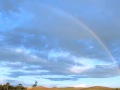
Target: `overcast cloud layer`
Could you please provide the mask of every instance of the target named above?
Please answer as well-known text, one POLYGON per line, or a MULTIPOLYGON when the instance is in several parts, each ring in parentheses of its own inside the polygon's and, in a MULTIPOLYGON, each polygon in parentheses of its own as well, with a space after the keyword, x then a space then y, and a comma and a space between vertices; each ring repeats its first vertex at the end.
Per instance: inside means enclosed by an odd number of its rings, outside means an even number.
POLYGON ((40 0, 16 0, 18 1, 10 0, 0 0, 0 72, 1 70, 0 77, 4 80, 9 81, 13 83, 19 82, 26 83, 27 81, 23 78, 31 78, 31 81, 38 80, 38 79, 42 80, 46 80, 48 83, 53 81, 54 82, 58 81, 58 82, 67 80, 72 81, 76 81, 81 78, 106 78, 118 76, 120 75, 119 71, 118 71, 120 63, 120 40, 119 42, 120 34, 120 24, 119 26, 120 20, 120 10, 119 12, 120 6, 116 4, 120 2, 120 1, 116 0, 115 2, 112 0, 106 1, 108 0, 90 0, 92 1, 84 0, 65 0, 67 1, 61 0, 57 1, 53 0, 49 1, 40 0), (94 33, 86 29, 85 26, 89 27, 94 33), (81 21, 86 25, 84 26, 78 22, 81 21), (98 37, 100 38, 102 42, 98 41, 98 37), (103 43, 107 46, 103 46, 102 44, 103 43), (96 34, 97 38, 93 35, 96 34), (108 51, 105 49, 107 47, 108 51))

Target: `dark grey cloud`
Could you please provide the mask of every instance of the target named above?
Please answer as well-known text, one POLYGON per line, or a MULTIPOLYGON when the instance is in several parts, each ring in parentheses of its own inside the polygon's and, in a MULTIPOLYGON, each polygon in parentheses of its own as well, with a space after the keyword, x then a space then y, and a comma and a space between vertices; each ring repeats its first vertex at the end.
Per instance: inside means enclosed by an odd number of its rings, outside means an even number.
POLYGON ((78 79, 75 78, 45 78, 53 81, 60 81, 73 80, 74 81, 78 79))

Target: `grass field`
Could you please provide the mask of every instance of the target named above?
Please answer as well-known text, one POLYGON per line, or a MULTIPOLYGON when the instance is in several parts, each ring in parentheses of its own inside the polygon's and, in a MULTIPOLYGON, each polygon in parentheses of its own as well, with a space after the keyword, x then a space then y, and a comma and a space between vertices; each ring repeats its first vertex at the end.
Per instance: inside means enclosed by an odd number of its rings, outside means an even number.
POLYGON ((120 90, 120 88, 118 89, 119 88, 114 88, 102 87, 96 86, 96 87, 82 88, 74 88, 70 87, 64 88, 51 88, 41 87, 37 87, 29 89, 27 90, 120 90))

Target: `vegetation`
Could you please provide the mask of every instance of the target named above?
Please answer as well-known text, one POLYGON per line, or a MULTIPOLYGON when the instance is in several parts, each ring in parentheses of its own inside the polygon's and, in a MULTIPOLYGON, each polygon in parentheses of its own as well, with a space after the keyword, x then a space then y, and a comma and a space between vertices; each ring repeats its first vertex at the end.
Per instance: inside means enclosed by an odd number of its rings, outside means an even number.
POLYGON ((13 86, 9 84, 11 83, 7 83, 4 85, 0 85, 0 90, 28 90, 26 88, 21 85, 23 84, 18 84, 17 86, 13 86))
POLYGON ((32 86, 33 88, 37 86, 37 81, 34 82, 36 83, 32 86))

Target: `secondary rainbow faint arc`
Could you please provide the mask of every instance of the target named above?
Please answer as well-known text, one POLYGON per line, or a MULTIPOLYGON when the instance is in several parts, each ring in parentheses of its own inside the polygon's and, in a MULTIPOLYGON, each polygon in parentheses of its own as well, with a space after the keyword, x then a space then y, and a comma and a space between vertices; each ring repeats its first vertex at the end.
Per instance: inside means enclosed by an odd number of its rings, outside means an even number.
POLYGON ((117 72, 120 74, 120 70, 118 65, 115 59, 107 47, 104 43, 97 35, 95 32, 94 33, 92 29, 91 29, 81 21, 77 19, 68 13, 64 12, 64 11, 59 9, 52 6, 49 6, 45 4, 41 3, 40 4, 41 6, 48 9, 49 10, 54 11, 54 13, 58 12, 58 13, 63 15, 66 16, 66 17, 71 19, 72 20, 76 22, 76 24, 80 25, 81 26, 86 30, 92 35, 95 36, 93 37, 97 39, 95 40, 99 40, 98 41, 104 49, 111 59, 113 63, 113 65, 116 65, 117 72))

